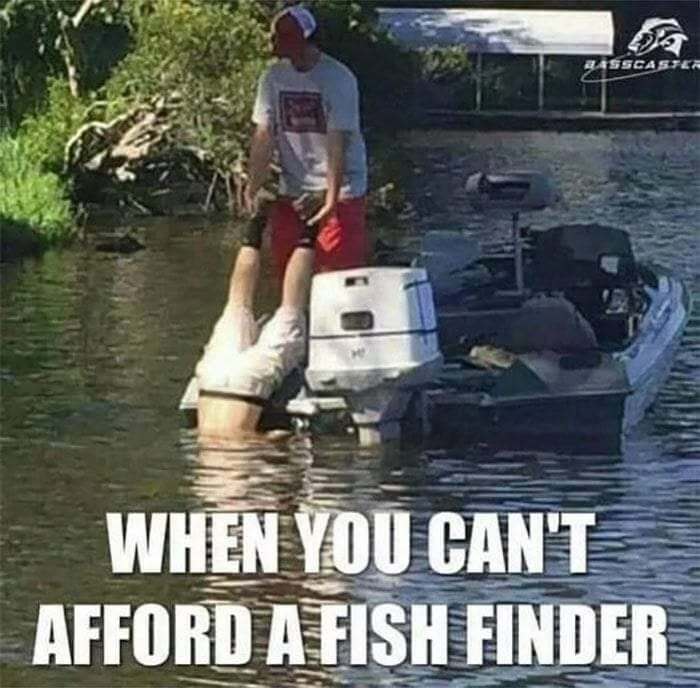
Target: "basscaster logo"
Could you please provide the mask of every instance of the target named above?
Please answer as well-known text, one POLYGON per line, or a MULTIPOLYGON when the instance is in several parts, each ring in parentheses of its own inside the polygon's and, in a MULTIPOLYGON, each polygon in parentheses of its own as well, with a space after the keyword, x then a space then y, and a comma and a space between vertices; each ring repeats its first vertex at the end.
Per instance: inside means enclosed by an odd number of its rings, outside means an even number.
POLYGON ((597 83, 629 79, 669 70, 700 70, 700 59, 681 59, 681 51, 689 38, 677 20, 673 18, 662 18, 656 17, 645 20, 640 29, 633 37, 627 47, 628 52, 623 55, 599 60, 592 59, 586 61, 581 81, 585 83, 597 83), (665 54, 673 55, 677 59, 664 58, 665 54))

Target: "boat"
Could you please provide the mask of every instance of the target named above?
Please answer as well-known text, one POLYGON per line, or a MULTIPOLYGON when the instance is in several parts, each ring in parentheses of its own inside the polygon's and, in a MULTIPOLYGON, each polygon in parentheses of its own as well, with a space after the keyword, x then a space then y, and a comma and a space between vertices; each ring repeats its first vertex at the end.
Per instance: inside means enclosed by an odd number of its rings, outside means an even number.
MULTIPOLYGON (((467 180, 467 193, 474 207, 484 212, 508 213, 512 220, 512 240, 508 250, 487 250, 469 235, 458 232, 428 232, 415 250, 389 250, 378 256, 378 266, 315 275, 311 295, 308 364, 275 398, 267 413, 268 419, 290 418, 300 430, 314 434, 345 423, 353 427, 361 445, 372 445, 408 434, 445 445, 472 443, 527 449, 615 453, 621 451, 625 436, 642 418, 668 376, 692 306, 685 285, 661 267, 635 259, 628 233, 620 228, 588 223, 560 225, 541 230, 521 228, 520 213, 542 210, 560 200, 555 186, 546 175, 528 170, 498 174, 476 173, 467 180)), ((191 414, 197 403, 191 392, 183 397, 181 408, 191 414)))

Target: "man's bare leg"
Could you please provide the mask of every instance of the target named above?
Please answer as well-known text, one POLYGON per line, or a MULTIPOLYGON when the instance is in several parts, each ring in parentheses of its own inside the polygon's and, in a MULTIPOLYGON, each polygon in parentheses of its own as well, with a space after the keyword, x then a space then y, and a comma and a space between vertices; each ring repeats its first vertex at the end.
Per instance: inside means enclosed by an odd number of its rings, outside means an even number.
MULTIPOLYGON (((198 419, 200 442, 214 444, 250 439, 256 436, 257 427, 263 410, 262 405, 234 396, 200 390, 198 408, 198 419)), ((314 249, 300 247, 294 251, 286 267, 283 285, 282 303, 278 312, 282 319, 291 322, 303 318, 309 295, 314 259, 314 249)), ((244 246, 241 251, 247 250, 242 259, 239 252, 231 282, 229 301, 243 306, 252 305, 253 291, 248 290, 254 274, 256 281, 259 268, 259 255, 251 256, 249 252, 259 254, 254 250, 244 246)))
POLYGON ((292 308, 302 311, 306 309, 308 303, 314 260, 314 249, 298 247, 292 254, 286 266, 282 292, 282 300, 281 307, 292 308))
POLYGON ((252 311, 260 270, 260 250, 249 246, 242 246, 238 252, 230 280, 228 300, 227 305, 246 308, 252 311))
MULTIPOLYGON (((220 347, 220 353, 211 352, 207 361, 206 356, 198 367, 198 377, 205 388, 211 375, 207 368, 226 366, 230 359, 254 344, 257 334, 253 312, 253 307, 260 269, 260 250, 249 246, 241 246, 236 257, 229 285, 228 301, 214 329, 209 346, 220 347)), ((262 408, 237 399, 209 392, 201 388, 198 397, 198 423, 200 439, 205 439, 211 442, 221 437, 226 437, 232 432, 231 428, 237 428, 239 436, 255 433, 262 408)))

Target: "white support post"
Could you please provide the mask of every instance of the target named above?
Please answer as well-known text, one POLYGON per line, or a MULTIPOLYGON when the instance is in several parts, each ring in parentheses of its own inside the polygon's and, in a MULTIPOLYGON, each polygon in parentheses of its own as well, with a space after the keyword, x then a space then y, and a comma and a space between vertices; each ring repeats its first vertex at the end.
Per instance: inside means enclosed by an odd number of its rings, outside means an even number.
POLYGON ((544 110, 544 96, 545 74, 545 56, 542 54, 538 54, 538 110, 540 111, 544 110))
POLYGON ((601 113, 605 114, 607 110, 607 58, 603 58, 604 62, 603 63, 602 71, 601 90, 601 94, 600 109, 601 113))
POLYGON ((477 112, 481 110, 482 106, 482 54, 478 52, 477 57, 477 72, 476 95, 475 108, 477 112))

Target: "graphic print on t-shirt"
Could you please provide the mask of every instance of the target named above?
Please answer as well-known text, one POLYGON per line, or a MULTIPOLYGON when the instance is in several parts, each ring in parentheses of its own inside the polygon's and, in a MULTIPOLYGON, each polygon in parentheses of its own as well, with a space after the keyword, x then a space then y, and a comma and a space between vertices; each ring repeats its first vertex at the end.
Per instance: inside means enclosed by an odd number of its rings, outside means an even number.
POLYGON ((279 92, 280 109, 280 120, 284 131, 299 133, 326 133, 326 123, 321 94, 314 92, 304 92, 283 91, 279 92))

